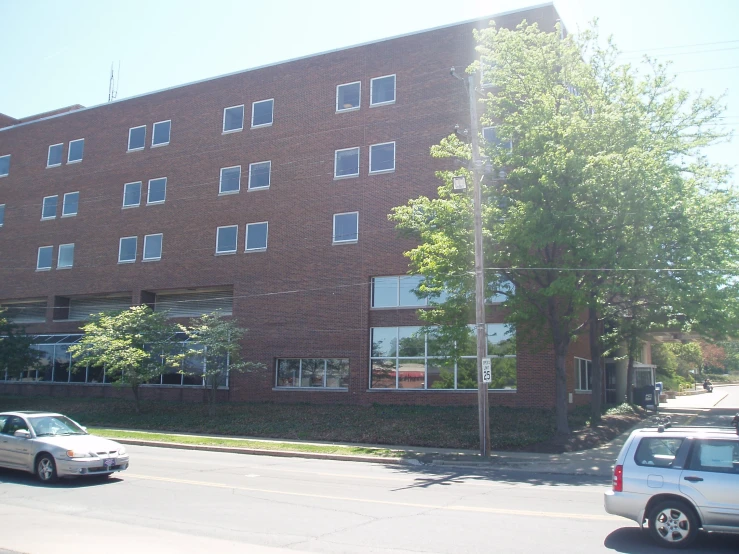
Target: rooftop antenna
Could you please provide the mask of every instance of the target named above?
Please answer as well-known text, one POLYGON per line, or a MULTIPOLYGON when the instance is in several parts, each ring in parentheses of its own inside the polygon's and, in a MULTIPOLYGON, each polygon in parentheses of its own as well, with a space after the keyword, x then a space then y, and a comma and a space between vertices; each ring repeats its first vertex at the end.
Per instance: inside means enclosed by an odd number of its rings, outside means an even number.
POLYGON ((109 85, 109 90, 108 103, 116 99, 118 92, 118 83, 120 76, 120 60, 118 66, 118 78, 115 77, 114 66, 111 62, 111 67, 109 85))

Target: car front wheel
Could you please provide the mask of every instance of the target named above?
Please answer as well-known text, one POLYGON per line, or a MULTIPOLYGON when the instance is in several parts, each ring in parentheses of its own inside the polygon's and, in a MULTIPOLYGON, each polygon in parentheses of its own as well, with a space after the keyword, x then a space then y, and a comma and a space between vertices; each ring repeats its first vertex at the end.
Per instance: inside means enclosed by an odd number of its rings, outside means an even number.
POLYGON ((668 500, 658 503, 651 512, 649 519, 649 532, 655 541, 662 546, 677 548, 685 548, 695 540, 698 532, 698 521, 693 511, 685 502, 678 500, 668 500))
POLYGON ((42 482, 49 483, 55 482, 57 479, 57 475, 55 462, 52 456, 48 454, 43 454, 36 459, 36 475, 42 482))

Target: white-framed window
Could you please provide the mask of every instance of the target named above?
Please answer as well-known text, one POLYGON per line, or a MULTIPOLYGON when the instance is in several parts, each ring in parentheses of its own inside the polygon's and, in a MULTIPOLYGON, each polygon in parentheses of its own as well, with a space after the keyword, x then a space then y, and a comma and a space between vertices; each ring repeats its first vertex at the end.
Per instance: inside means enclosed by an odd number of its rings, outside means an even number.
POLYGON ((49 270, 52 268, 53 246, 44 246, 38 248, 37 261, 37 271, 49 270))
POLYGON ((256 223, 251 223, 246 225, 246 230, 245 251, 259 251, 267 249, 268 229, 268 222, 258 222, 256 223))
POLYGON ((257 101, 252 104, 252 117, 251 126, 252 128, 272 125, 273 121, 273 113, 274 99, 266 99, 268 100, 257 101))
POLYGON ((575 360, 576 382, 576 390, 581 391, 592 391, 592 361, 576 357, 575 360))
POLYGON ((508 149, 512 149, 512 140, 504 141, 498 137, 497 128, 496 126, 490 126, 486 127, 483 127, 482 131, 483 139, 486 143, 497 146, 507 147, 508 149))
POLYGON ((48 196, 43 198, 42 205, 42 215, 41 219, 44 220, 52 219, 56 218, 56 214, 58 201, 58 195, 48 196))
POLYGON ((69 145, 68 154, 68 159, 67 164, 81 162, 83 158, 84 148, 84 138, 70 141, 69 145))
POLYGON ((9 172, 11 155, 6 155, 0 156, 0 177, 4 177, 9 175, 9 172))
POLYGON ((333 243, 354 243, 358 241, 358 212, 350 212, 346 213, 333 214, 333 243))
POLYGON ((123 202, 123 208, 136 207, 140 205, 141 197, 142 181, 127 183, 124 185, 123 202))
POLYGON ((236 166, 221 168, 220 173, 219 190, 219 194, 229 194, 238 193, 240 190, 241 166, 236 166))
POLYGON ((400 307, 416 307, 428 305, 425 297, 419 298, 413 291, 418 289, 423 280, 423 276, 413 275, 407 275, 403 276, 374 277, 372 280, 372 307, 377 308, 400 307))
POLYGON ((152 135, 152 147, 163 146, 168 145, 170 141, 171 127, 171 120, 167 120, 154 123, 152 135))
POLYGON ((357 146, 353 148, 341 149, 335 151, 335 164, 334 177, 335 179, 351 177, 357 177, 359 174, 359 166, 360 150, 357 146))
POLYGON ((160 260, 162 255, 162 246, 163 234, 155 234, 145 235, 144 239, 143 254, 143 261, 153 261, 160 260))
POLYGON ((357 81, 351 83, 341 84, 337 86, 336 97, 336 112, 352 111, 360 108, 361 94, 361 81, 357 81))
POLYGON ((134 127, 129 129, 128 146, 128 151, 133 151, 140 150, 144 149, 146 141, 146 125, 134 127))
POLYGON ((50 145, 48 151, 47 163, 47 167, 54 167, 62 165, 63 149, 63 142, 58 144, 50 145))
POLYGON ((376 144, 370 146, 369 163, 370 167, 369 172, 370 174, 386 172, 391 172, 395 170, 395 142, 389 142, 376 144))
POLYGON ((74 259, 74 242, 69 244, 65 244, 59 245, 58 254, 57 269, 69 268, 73 267, 74 259))
POLYGON ((79 198, 79 192, 71 192, 69 193, 65 193, 63 198, 62 217, 67 217, 76 216, 78 212, 79 198))
POLYGON ((228 107, 224 109, 223 118, 223 133, 229 133, 243 130, 244 118, 244 104, 236 106, 228 107))
POLYGON ((137 236, 131 236, 129 237, 122 237, 119 241, 119 248, 118 263, 135 263, 137 251, 137 236))
POLYGON ((216 254, 229 254, 237 252, 237 247, 238 225, 233 225, 231 226, 222 226, 217 228, 216 245, 216 254))
POLYGON ((4 224, 5 206, 5 204, 0 204, 0 226, 1 228, 4 224))
POLYGON ((370 106, 384 105, 394 103, 396 98, 396 75, 391 75, 383 76, 371 79, 370 102, 370 106))
POLYGON ((271 161, 264 161, 250 164, 249 169, 248 189, 251 190, 269 188, 271 181, 271 161))
POLYGON ((148 184, 147 205, 164 203, 166 194, 167 177, 163 177, 161 178, 150 179, 148 184))

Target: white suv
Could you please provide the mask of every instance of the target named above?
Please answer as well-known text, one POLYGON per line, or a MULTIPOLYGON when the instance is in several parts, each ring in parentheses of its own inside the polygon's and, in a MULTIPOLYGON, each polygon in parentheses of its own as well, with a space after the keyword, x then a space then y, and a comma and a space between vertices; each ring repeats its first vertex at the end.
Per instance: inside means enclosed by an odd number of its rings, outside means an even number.
POLYGON ((739 533, 739 435, 733 428, 683 427, 665 429, 661 427, 633 431, 619 453, 614 470, 612 490, 606 491, 604 499, 605 509, 608 513, 632 519, 643 527, 648 521, 648 531, 658 544, 679 548, 687 547, 695 538, 700 527, 706 531, 739 533))

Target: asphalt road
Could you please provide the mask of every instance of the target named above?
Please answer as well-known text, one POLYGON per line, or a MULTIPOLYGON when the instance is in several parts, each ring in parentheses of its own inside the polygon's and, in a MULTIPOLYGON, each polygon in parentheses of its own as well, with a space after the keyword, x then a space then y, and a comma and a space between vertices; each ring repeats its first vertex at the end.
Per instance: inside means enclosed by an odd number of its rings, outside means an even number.
MULTIPOLYGON (((422 553, 595 553, 599 552, 660 553, 632 522, 604 513, 601 494, 609 484, 607 479, 512 472, 485 472, 347 462, 131 447, 132 469, 107 480, 64 482, 55 486, 40 486, 31 475, 0 469, 0 549, 31 554, 106 552, 177 554, 196 552, 279 554, 300 552, 417 554, 422 553)), ((719 554, 739 551, 739 536, 702 536, 692 552, 719 554)))

